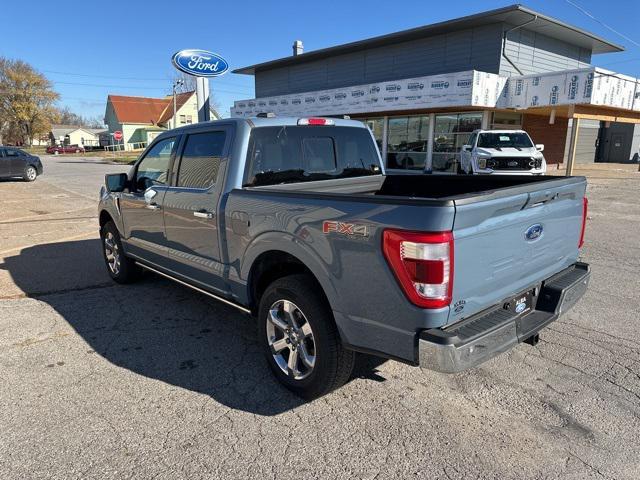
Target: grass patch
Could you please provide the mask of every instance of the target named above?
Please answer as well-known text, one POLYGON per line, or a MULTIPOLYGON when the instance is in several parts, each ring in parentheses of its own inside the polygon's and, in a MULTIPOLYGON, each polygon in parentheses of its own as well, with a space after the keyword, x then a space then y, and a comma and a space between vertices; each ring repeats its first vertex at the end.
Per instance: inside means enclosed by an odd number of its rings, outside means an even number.
POLYGON ((118 156, 116 157, 104 157, 104 160, 119 164, 132 164, 137 160, 138 156, 118 156))

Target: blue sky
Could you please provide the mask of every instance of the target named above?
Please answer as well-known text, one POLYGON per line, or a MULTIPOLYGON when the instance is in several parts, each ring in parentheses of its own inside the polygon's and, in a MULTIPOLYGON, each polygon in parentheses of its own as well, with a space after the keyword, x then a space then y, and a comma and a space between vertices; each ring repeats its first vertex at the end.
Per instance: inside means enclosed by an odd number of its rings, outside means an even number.
MULTIPOLYGON (((516 3, 508 0, 460 1, 351 0, 333 1, 198 1, 182 2, 158 0, 153 2, 119 1, 100 2, 42 1, 25 0, 2 2, 3 25, 0 56, 25 60, 48 76, 61 96, 60 103, 85 116, 103 116, 107 94, 161 96, 170 92, 171 76, 175 73, 169 59, 175 51, 185 48, 200 48, 217 52, 227 59, 231 69, 290 55, 293 41, 300 38, 308 51, 458 17, 516 3)), ((593 64, 640 78, 640 48, 610 31, 563 0, 528 0, 524 5, 604 37, 627 48, 627 52, 593 56, 593 64)), ((571 0, 592 13, 598 19, 639 43, 640 2, 636 0, 571 0)), ((234 100, 253 97, 253 76, 229 74, 211 81, 211 89, 226 116, 234 100)))

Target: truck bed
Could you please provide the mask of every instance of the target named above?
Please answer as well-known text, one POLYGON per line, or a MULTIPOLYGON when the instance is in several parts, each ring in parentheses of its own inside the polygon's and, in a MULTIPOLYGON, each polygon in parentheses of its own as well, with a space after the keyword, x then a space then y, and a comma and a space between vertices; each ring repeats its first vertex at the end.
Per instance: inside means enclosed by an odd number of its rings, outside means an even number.
MULTIPOLYGON (((583 214, 583 200, 587 181, 582 177, 520 176, 376 175, 367 177, 234 189, 227 204, 229 263, 233 265, 236 259, 253 259, 247 252, 253 242, 260 247, 260 251, 281 250, 303 261, 318 278, 329 299, 341 331, 348 344, 358 348, 365 348, 413 361, 415 333, 422 329, 450 325, 499 304, 510 297, 539 287, 541 282, 576 262, 583 214), (382 234, 387 229, 421 232, 454 232, 453 292, 450 308, 424 310, 409 304, 382 253, 382 234), (346 234, 325 230, 326 221, 347 225, 346 234), (527 241, 526 234, 534 226, 545 233, 527 241), (352 236, 350 228, 365 226, 364 234, 352 236), (364 290, 369 301, 361 301, 364 290), (364 280, 367 289, 359 290, 364 280)), ((236 275, 232 266, 230 276, 241 281, 248 275, 240 264, 236 275)))
POLYGON ((473 175, 416 175, 394 174, 396 175, 375 176, 283 184, 246 188, 250 190, 315 195, 321 194, 324 198, 331 197, 335 199, 368 199, 375 202, 404 203, 408 200, 420 201, 436 205, 451 204, 454 200, 458 205, 480 200, 536 191, 544 187, 553 188, 565 185, 585 182, 584 177, 574 177, 515 175, 506 176, 494 175, 481 176, 473 175), (381 197, 374 200, 371 196, 381 197))
POLYGON ((533 176, 529 175, 509 176, 491 175, 483 176, 461 175, 387 175, 381 187, 375 195, 410 197, 421 198, 457 199, 468 196, 476 196, 480 194, 487 194, 501 189, 528 186, 538 189, 540 182, 550 182, 549 185, 555 186, 561 183, 567 183, 567 177, 547 176, 533 176))

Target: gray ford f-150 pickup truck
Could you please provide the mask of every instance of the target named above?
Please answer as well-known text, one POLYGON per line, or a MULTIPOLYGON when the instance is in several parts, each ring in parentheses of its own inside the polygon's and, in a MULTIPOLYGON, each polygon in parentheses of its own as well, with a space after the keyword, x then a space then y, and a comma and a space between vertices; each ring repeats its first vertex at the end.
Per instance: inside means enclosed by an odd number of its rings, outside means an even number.
POLYGON ((123 284, 134 280, 142 269, 150 270, 222 301, 258 318, 259 342, 276 377, 294 392, 311 399, 338 387, 350 377, 356 351, 380 355, 441 372, 455 372, 470 368, 522 342, 536 343, 539 331, 574 305, 587 289, 590 268, 577 260, 583 240, 587 207, 584 177, 412 175, 386 175, 372 134, 361 122, 341 119, 264 117, 200 123, 165 132, 152 142, 127 174, 109 174, 100 195, 99 222, 105 261, 112 279, 123 284))

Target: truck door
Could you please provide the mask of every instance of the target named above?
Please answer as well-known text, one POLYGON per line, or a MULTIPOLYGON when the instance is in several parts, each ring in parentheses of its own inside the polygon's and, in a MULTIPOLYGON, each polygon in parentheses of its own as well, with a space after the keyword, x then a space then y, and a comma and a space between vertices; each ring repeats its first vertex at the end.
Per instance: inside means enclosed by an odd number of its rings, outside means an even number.
POLYGON ((205 286, 222 292, 226 291, 224 279, 219 239, 221 219, 217 216, 220 193, 223 186, 225 159, 230 148, 232 128, 228 126, 209 127, 198 129, 186 134, 174 165, 172 186, 166 190, 164 201, 164 218, 170 264, 169 268, 179 274, 205 286))
POLYGON ((178 137, 163 138, 153 145, 136 165, 132 180, 132 188, 130 192, 126 192, 121 195, 120 206, 123 220, 126 248, 128 252, 153 263, 162 265, 166 260, 167 250, 162 211, 165 193, 168 186, 169 173, 177 144, 178 137))

